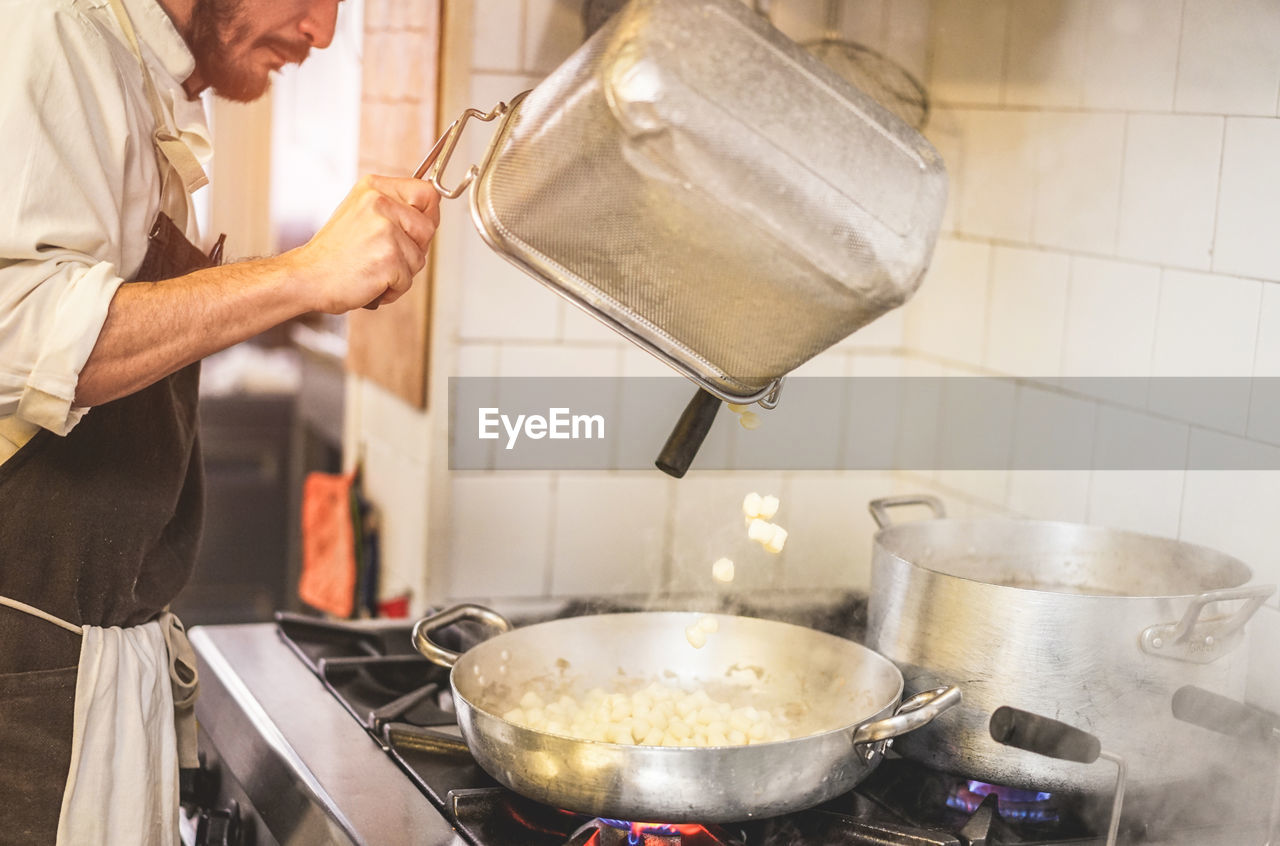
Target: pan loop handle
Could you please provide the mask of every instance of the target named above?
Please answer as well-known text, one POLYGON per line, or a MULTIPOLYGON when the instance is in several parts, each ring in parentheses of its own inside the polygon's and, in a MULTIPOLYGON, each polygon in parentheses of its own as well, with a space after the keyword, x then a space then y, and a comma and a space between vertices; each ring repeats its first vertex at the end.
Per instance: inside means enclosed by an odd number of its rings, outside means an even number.
POLYGON ((878 527, 882 529, 892 525, 892 521, 888 513, 888 508, 916 505, 924 505, 932 510, 934 518, 942 518, 946 517, 945 508, 941 500, 935 496, 922 494, 911 494, 877 499, 870 502, 868 506, 870 512, 878 527))
POLYGON ((853 733, 853 742, 855 746, 867 745, 868 749, 864 753, 868 760, 883 752, 893 738, 927 725, 944 712, 960 703, 963 695, 957 686, 943 686, 916 694, 899 705, 893 716, 858 726, 853 733))
POLYGON ((446 667, 453 667, 463 654, 442 645, 431 639, 430 635, 447 626, 466 621, 481 623, 496 629, 501 633, 511 630, 512 625, 505 617, 490 609, 475 604, 460 604, 421 619, 415 624, 412 634, 412 642, 417 651, 434 663, 446 667))
POLYGON ((451 159, 466 124, 472 118, 486 122, 491 121, 508 113, 510 106, 504 102, 500 102, 488 113, 472 108, 466 109, 461 117, 452 122, 445 132, 438 140, 413 175, 420 179, 425 176, 442 197, 449 199, 455 199, 462 195, 479 174, 480 169, 479 165, 473 164, 469 167, 461 182, 453 189, 446 188, 441 181, 441 175, 451 159))
POLYGON ((1204 592, 1194 597, 1178 623, 1151 626, 1143 631, 1141 637, 1141 648, 1149 654, 1195 663, 1210 663, 1235 648, 1245 624, 1276 590, 1276 585, 1257 585, 1204 592), (1202 618, 1205 608, 1212 603, 1243 600, 1243 604, 1227 617, 1202 618))

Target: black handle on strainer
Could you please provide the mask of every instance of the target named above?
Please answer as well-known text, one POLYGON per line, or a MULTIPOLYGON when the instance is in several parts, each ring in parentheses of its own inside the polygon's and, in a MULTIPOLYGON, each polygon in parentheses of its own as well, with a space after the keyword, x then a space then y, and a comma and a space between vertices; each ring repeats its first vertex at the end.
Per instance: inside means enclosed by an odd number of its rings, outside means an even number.
POLYGON ((682 478, 688 470, 707 435, 723 400, 700 388, 682 413, 655 462, 656 466, 664 472, 676 478, 682 478))

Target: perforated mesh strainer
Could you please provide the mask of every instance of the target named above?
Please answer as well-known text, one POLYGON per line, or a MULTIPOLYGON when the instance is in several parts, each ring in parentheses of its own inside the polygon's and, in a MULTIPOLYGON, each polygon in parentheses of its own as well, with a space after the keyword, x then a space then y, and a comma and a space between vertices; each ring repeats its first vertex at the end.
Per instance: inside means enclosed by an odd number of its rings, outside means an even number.
POLYGON ((911 296, 933 249, 947 188, 943 163, 929 143, 737 0, 632 0, 539 86, 483 118, 502 117, 484 161, 455 189, 443 189, 439 177, 465 119, 454 123, 422 168, 447 195, 457 196, 474 177, 472 212, 479 231, 492 248, 722 399, 746 403, 766 396, 786 373, 911 296))
MULTIPOLYGON (((824 0, 824 31, 821 38, 804 44, 807 49, 835 71, 839 75, 915 129, 922 130, 927 123, 930 111, 930 101, 924 86, 900 65, 868 46, 842 38, 840 20, 842 4, 839 0, 824 0)), ((756 0, 757 13, 768 14, 762 0, 756 0)))
POLYGON ((924 87, 899 65, 866 45, 834 38, 825 37, 817 41, 805 43, 807 48, 842 77, 883 105, 896 116, 918 130, 922 130, 927 123, 930 111, 930 102, 924 87))

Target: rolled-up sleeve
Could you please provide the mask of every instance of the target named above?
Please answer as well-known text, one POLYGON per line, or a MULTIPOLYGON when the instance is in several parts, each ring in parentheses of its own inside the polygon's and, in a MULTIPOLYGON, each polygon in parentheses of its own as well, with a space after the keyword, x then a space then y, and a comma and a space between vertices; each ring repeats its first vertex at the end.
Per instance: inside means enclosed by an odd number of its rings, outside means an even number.
POLYGON ((0 193, 0 418, 15 416, 59 434, 66 434, 87 411, 73 405, 78 377, 95 344, 122 276, 135 270, 145 244, 145 218, 154 212, 155 177, 142 171, 139 144, 150 150, 149 135, 138 125, 136 105, 127 97, 111 44, 72 9, 62 4, 0 2, 6 18, 6 51, 0 51, 0 193), (123 243, 126 232, 134 243, 123 243))
POLYGON ((51 268, 47 263, 22 262, 0 270, 0 358, 4 363, 0 378, 0 416, 15 415, 58 434, 67 434, 87 410, 73 405, 79 373, 93 348, 120 280, 113 263, 101 262, 90 266, 66 261, 51 268))

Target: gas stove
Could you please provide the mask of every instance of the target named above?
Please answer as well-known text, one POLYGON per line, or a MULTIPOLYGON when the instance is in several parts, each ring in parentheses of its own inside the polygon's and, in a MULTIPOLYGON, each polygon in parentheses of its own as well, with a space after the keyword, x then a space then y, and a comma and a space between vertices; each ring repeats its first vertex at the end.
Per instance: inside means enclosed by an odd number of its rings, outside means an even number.
MULTIPOLYGON (((432 846, 836 846, 863 844, 926 846, 982 846, 1002 844, 1100 844, 1105 841, 1111 797, 1065 796, 986 785, 889 755, 871 775, 849 793, 814 808, 771 819, 710 826, 596 819, 535 803, 504 788, 474 763, 462 742, 454 715, 448 673, 412 650, 409 622, 341 624, 281 613, 276 624, 196 628, 191 637, 201 661, 202 696, 197 707, 206 767, 201 801, 192 804, 190 843, 289 844, 293 843, 426 844, 432 846)), ((1185 819, 1125 820, 1119 842, 1138 844, 1263 844, 1270 775, 1261 778, 1256 814, 1188 813, 1185 819)), ((851 596, 816 617, 808 610, 776 608, 772 615, 860 639, 866 604, 851 596)), ((448 646, 463 651, 484 635, 463 624, 435 635, 448 646)), ((612 605, 577 603, 557 608, 552 617, 630 609, 612 605)), ((730 609, 757 616, 771 616, 768 609, 730 609)))

